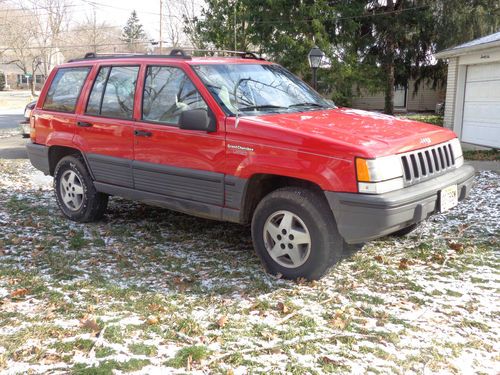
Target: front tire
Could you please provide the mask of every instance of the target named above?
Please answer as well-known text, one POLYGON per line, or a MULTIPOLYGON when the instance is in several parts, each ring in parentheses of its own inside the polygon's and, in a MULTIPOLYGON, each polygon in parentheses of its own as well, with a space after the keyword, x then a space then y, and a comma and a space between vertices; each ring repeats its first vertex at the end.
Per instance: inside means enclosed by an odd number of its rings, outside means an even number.
POLYGON ((310 280, 316 280, 322 277, 332 265, 343 258, 344 241, 338 232, 335 220, 326 200, 320 194, 307 189, 296 187, 288 187, 275 190, 262 199, 254 213, 252 223, 252 237, 255 249, 267 271, 274 275, 280 274, 284 277, 290 279, 304 278, 310 280))
POLYGON ((60 160, 56 167, 54 175, 54 186, 56 198, 59 207, 65 216, 74 221, 79 222, 90 222, 100 220, 105 212, 108 202, 108 195, 97 192, 95 188, 91 177, 84 163, 80 158, 73 156, 66 156, 60 160))

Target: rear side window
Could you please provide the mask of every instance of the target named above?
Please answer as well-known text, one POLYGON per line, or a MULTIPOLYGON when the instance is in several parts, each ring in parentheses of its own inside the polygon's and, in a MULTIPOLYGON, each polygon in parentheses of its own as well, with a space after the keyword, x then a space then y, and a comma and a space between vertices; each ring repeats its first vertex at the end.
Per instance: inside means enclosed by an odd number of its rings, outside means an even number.
POLYGON ((184 111, 194 109, 208 109, 207 105, 187 75, 179 68, 164 66, 150 66, 147 68, 143 98, 142 120, 177 125, 179 120, 180 114, 184 111))
POLYGON ((86 78, 90 70, 90 67, 79 67, 77 68, 62 68, 58 70, 52 81, 44 102, 43 107, 44 109, 71 113, 75 111, 76 104, 86 78))
POLYGON ((102 67, 99 72, 95 80, 87 105, 86 113, 108 117, 128 119, 132 119, 135 89, 139 67, 137 66, 117 66, 115 67, 102 67))
POLYGON ((87 106, 86 113, 91 114, 99 115, 100 113, 101 102, 102 96, 106 82, 110 69, 109 67, 101 68, 95 80, 88 102, 87 106))

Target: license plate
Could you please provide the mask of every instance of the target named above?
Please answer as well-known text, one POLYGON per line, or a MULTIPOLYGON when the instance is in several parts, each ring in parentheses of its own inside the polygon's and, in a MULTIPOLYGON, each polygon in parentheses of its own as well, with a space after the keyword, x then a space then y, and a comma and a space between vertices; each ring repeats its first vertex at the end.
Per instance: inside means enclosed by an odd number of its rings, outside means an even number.
POLYGON ((457 185, 452 185, 450 186, 445 188, 440 191, 440 212, 444 212, 454 207, 458 204, 458 196, 457 185))

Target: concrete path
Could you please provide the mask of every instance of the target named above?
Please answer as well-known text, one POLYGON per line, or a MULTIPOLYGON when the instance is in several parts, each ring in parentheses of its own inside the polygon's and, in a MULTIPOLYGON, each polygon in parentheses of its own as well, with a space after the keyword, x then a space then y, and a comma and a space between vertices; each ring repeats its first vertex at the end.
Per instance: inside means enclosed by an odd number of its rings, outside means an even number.
POLYGON ((22 135, 17 135, 10 137, 4 138, 0 138, 0 159, 24 159, 28 158, 25 146, 26 142, 29 142, 29 139, 25 139, 20 136, 22 135))
POLYGON ((479 161, 467 160, 466 163, 473 165, 477 172, 478 171, 494 171, 500 173, 500 161, 479 161))

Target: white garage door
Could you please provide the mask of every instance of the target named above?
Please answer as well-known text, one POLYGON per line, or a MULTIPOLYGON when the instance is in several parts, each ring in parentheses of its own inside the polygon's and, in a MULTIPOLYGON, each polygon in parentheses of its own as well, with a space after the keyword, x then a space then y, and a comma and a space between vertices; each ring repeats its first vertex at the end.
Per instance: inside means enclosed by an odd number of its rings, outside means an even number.
POLYGON ((462 133, 462 141, 485 146, 500 148, 500 61, 499 63, 472 65, 467 67, 464 107, 462 133))

